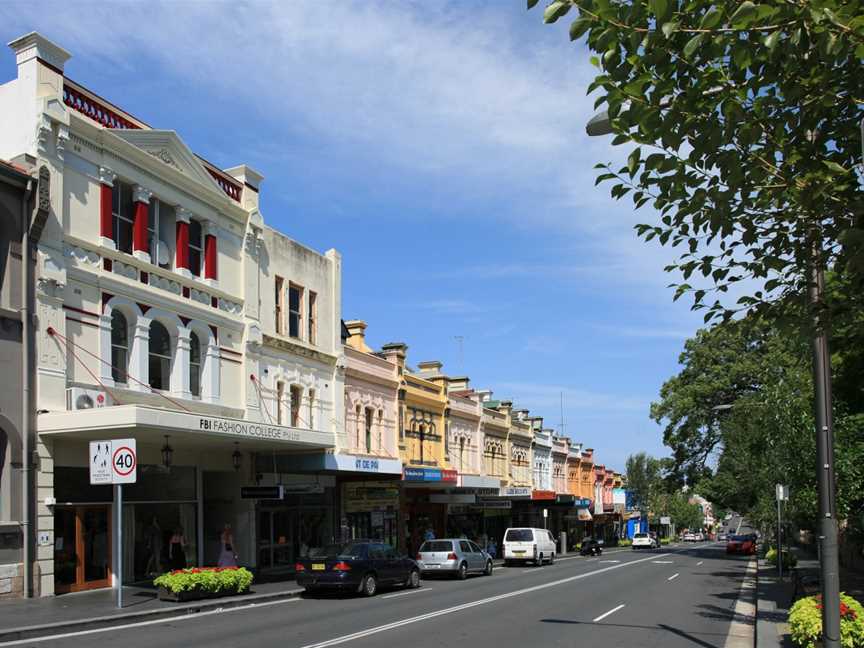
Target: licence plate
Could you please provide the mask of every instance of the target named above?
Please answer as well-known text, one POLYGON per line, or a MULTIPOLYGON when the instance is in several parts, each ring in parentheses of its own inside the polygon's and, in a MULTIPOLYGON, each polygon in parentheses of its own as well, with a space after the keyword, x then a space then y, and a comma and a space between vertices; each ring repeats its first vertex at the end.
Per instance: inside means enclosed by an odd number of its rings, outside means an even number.
POLYGON ((440 565, 438 564, 431 564, 427 563, 423 565, 428 568, 440 568, 440 565))
POLYGON ((523 554, 527 552, 524 550, 513 550, 513 553, 516 554, 523 554))
POLYGON ((321 571, 325 570, 325 564, 321 563, 315 563, 311 565, 313 571, 321 571))

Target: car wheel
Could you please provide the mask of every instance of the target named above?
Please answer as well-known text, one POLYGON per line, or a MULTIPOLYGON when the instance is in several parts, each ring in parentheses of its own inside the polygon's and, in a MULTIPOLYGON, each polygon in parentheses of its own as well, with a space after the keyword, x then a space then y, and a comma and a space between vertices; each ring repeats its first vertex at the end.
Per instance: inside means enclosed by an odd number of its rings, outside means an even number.
POLYGON ((406 581, 405 586, 412 589, 419 588, 420 586, 420 572, 414 568, 409 574, 406 581))
POLYGON ((544 566, 544 559, 542 551, 539 555, 538 559, 535 560, 535 566, 540 567, 544 566))
POLYGON ((466 580, 468 571, 467 564, 463 562, 460 565, 457 574, 457 578, 460 580, 466 580))
POLYGON ((360 586, 360 593, 367 597, 373 597, 377 591, 377 582, 375 576, 372 574, 366 574, 362 580, 360 586))
POLYGON ((491 576, 493 571, 493 563, 490 559, 489 561, 487 561, 486 567, 484 571, 484 575, 489 576, 491 576))

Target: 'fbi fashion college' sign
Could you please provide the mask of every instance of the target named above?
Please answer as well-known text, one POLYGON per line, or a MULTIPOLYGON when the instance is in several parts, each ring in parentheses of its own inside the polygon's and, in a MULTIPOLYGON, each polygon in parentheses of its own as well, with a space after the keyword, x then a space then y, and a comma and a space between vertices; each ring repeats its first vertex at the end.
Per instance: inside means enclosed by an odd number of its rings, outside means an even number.
POLYGON ((299 431, 288 428, 236 421, 225 419, 200 417, 199 422, 199 430, 256 438, 289 441, 300 441, 299 431))

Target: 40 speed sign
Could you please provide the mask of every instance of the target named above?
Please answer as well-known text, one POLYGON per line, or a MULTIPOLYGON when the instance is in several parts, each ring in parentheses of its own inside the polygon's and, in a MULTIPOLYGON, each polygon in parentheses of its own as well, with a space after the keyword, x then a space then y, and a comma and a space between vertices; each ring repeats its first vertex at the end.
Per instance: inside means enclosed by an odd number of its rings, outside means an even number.
POLYGON ((115 440, 94 441, 90 443, 90 478, 91 484, 114 484, 135 483, 137 479, 137 455, 135 439, 119 439, 115 440))

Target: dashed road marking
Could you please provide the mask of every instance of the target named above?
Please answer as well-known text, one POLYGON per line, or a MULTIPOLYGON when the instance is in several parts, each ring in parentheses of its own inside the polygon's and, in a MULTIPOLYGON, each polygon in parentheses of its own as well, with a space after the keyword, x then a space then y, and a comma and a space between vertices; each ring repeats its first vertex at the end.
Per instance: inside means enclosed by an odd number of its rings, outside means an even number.
POLYGON ((667 577, 667 581, 671 581, 678 577, 680 573, 676 573, 668 578, 667 577))
POLYGON ((392 594, 386 595, 379 597, 382 599, 386 599, 408 595, 422 593, 432 591, 433 588, 419 588, 392 594))
POLYGON ((593 619, 591 622, 596 623, 625 607, 625 604, 621 604, 616 607, 593 619))

